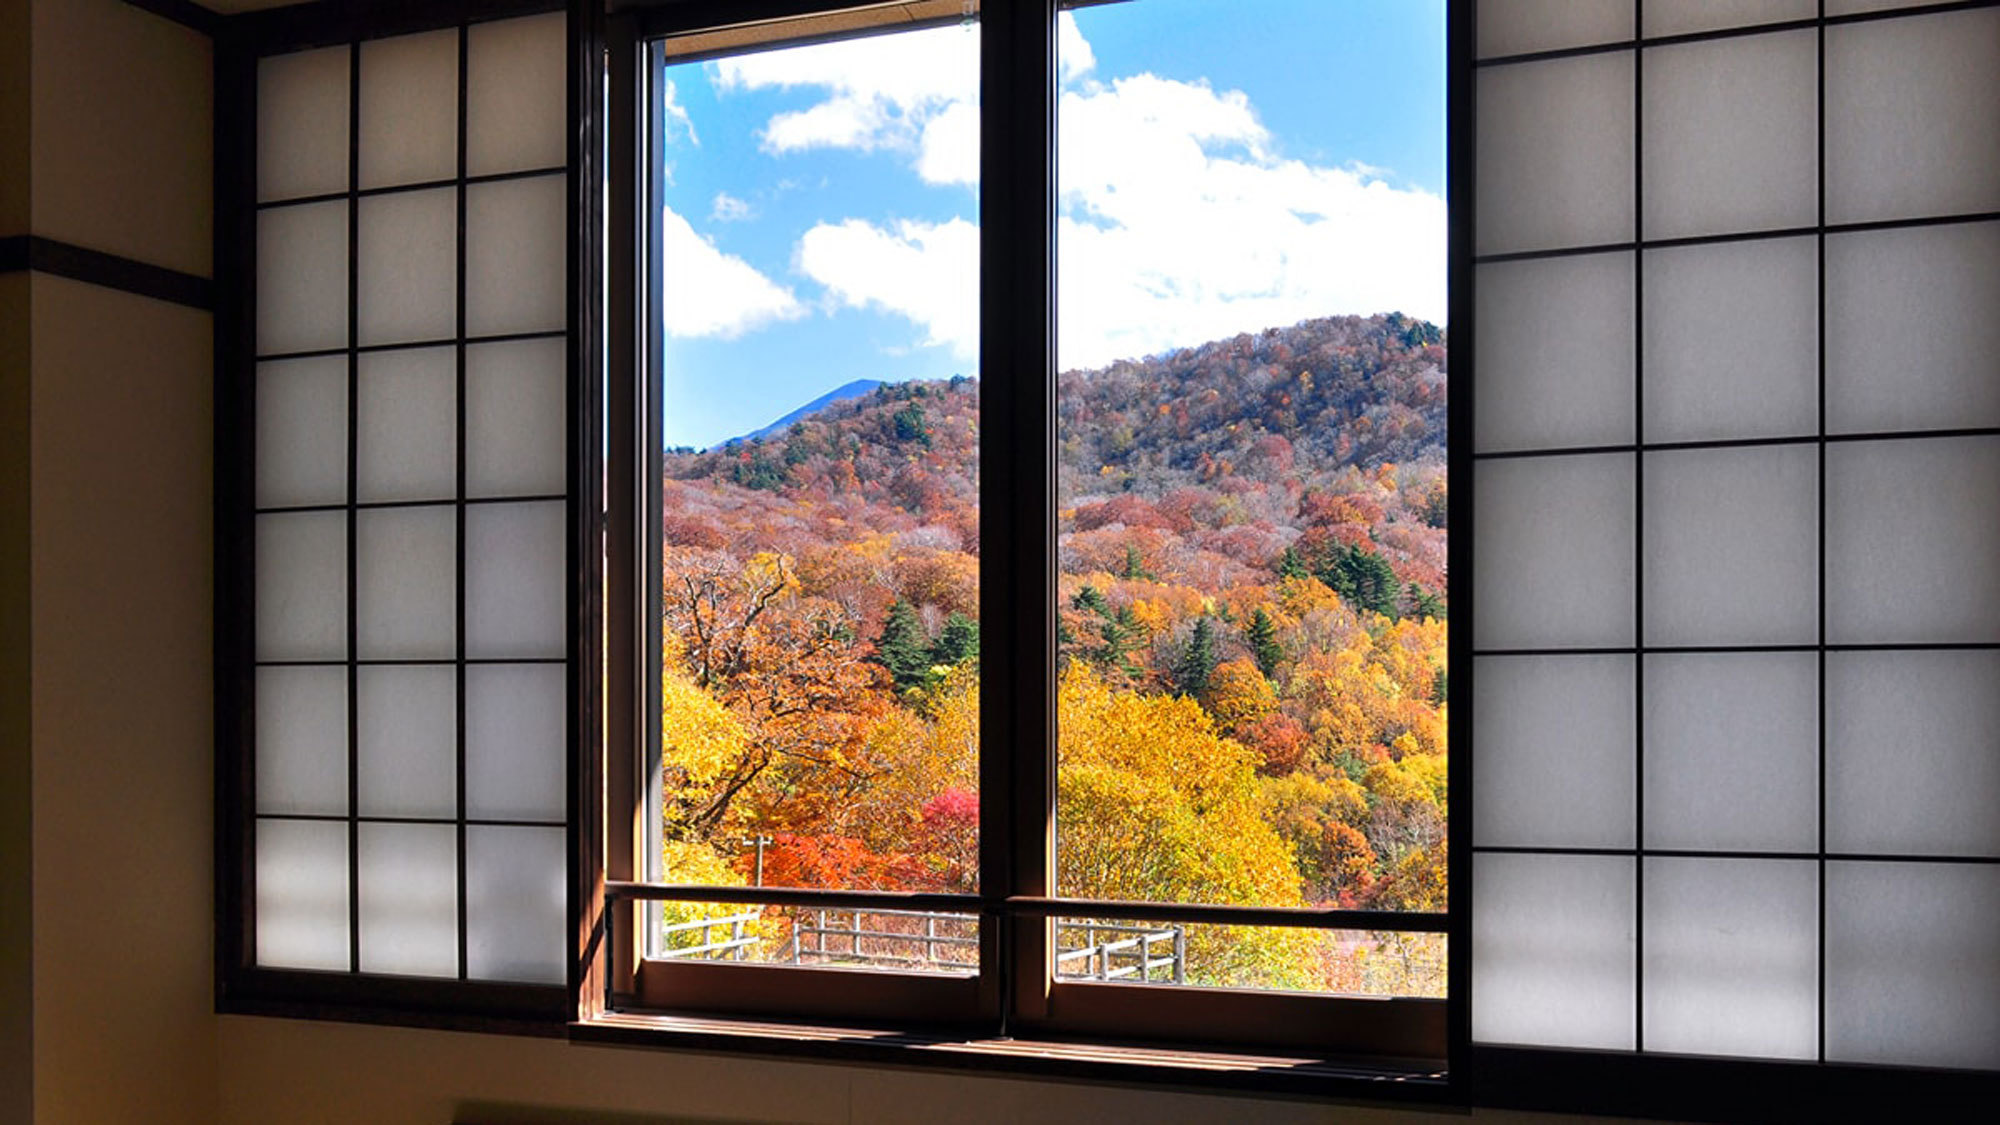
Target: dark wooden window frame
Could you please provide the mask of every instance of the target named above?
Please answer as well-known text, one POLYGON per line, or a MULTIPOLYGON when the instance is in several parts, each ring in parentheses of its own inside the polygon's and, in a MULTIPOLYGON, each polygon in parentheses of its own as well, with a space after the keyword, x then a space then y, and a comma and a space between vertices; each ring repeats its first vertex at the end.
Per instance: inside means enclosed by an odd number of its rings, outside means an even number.
MULTIPOLYGON (((987 5, 982 18, 981 370, 1032 373, 982 393, 982 456, 991 470, 981 475, 983 601, 1026 611, 990 613, 982 635, 981 788, 981 895, 910 894, 646 884, 636 872, 644 799, 637 776, 654 716, 644 704, 652 693, 634 639, 650 635, 658 610, 633 574, 657 574, 657 528, 620 514, 650 511, 648 482, 659 466, 640 451, 656 449, 657 318, 636 313, 658 302, 657 263, 625 249, 650 243, 644 219, 660 210, 645 170, 657 164, 650 121, 618 122, 621 108, 653 106, 649 42, 694 34, 729 40, 727 50, 800 39, 798 18, 853 5, 799 0, 723 5, 633 3, 608 21, 611 208, 610 435, 609 643, 613 721, 606 756, 608 967, 585 1017, 616 1014, 621 1029, 639 1012, 860 1021, 937 1034, 1166 1041, 1207 1050, 1280 1050, 1322 1065, 1373 1065, 1431 1096, 1444 1096, 1457 1008, 1443 1000, 1366 998, 1211 989, 1159 989, 1055 979, 1050 946, 1055 917, 1204 922, 1361 931, 1445 932, 1459 949, 1469 912, 1458 895, 1449 915, 1062 900, 1053 896, 1054 610, 1054 603, 1054 229, 1055 31, 1057 0, 987 5), (982 972, 964 978, 849 972, 824 968, 683 962, 645 958, 637 944, 636 904, 659 900, 960 912, 980 918, 982 972), (704 34, 720 23, 733 29, 726 37, 704 34)), ((898 4, 873 31, 891 32, 924 25, 898 4)), ((955 2, 940 4, 931 24, 962 18, 955 2)), ((1463 996, 1463 957, 1452 958, 1452 989, 1463 996)), ((703 44, 674 58, 712 56, 703 44)))

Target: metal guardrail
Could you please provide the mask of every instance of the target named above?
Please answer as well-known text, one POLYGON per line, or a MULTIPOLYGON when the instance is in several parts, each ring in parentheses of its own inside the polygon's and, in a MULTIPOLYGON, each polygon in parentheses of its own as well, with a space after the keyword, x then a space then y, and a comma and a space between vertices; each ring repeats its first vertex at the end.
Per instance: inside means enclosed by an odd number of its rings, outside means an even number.
POLYGON ((795 922, 791 954, 792 963, 889 965, 937 970, 963 970, 977 964, 976 919, 949 913, 889 910, 848 911, 817 909, 795 922), (912 932, 885 928, 882 919, 911 919, 912 932), (972 934, 939 933, 940 921, 975 930, 972 934), (939 951, 966 947, 976 951, 968 958, 950 958, 939 951), (919 952, 912 956, 884 950, 883 945, 917 946, 919 952), (878 919, 874 927, 864 927, 863 918, 878 919), (913 932, 917 922, 922 923, 922 933, 913 932), (874 948, 864 947, 864 938, 874 943, 874 948), (846 924, 840 924, 841 915, 846 915, 846 924))
POLYGON ((659 931, 663 944, 669 945, 660 955, 667 959, 698 959, 743 961, 745 951, 762 940, 756 935, 745 932, 747 926, 761 919, 761 912, 749 911, 729 915, 706 917, 690 921, 664 924, 659 931), (670 943, 673 934, 700 933, 699 943, 691 946, 672 947, 670 943), (730 937, 711 942, 709 934, 715 927, 728 927, 730 937))
POLYGON ((1135 978, 1141 982, 1154 982, 1154 969, 1163 971, 1158 983, 1185 984, 1186 941, 1184 928, 1178 925, 1155 928, 1080 921, 1059 924, 1055 972, 1060 979, 1123 980, 1135 978), (1083 930, 1083 946, 1065 950, 1060 947, 1060 935, 1063 930, 1083 930), (1168 945, 1167 956, 1154 956, 1154 946, 1163 943, 1168 945), (1084 962, 1083 971, 1065 970, 1065 963, 1084 962), (1125 934, 1131 936, 1099 940, 1100 934, 1125 934))

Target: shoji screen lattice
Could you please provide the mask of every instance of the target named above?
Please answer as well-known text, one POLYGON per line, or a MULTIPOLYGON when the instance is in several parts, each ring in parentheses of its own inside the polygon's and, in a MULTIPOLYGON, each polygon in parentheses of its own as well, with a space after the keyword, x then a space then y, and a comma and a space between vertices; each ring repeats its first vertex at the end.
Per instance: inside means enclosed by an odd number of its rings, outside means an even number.
POLYGON ((1488 1043, 1975 1068, 2000 1067, 2000 320, 2000 8, 1802 0, 1489 0, 1478 5, 1475 481, 1473 1038, 1488 1043))
POLYGON ((254 664, 249 738, 254 812, 244 831, 255 933, 246 954, 254 967, 553 984, 565 981, 569 538, 566 22, 559 12, 264 57, 257 68, 254 365, 254 664))

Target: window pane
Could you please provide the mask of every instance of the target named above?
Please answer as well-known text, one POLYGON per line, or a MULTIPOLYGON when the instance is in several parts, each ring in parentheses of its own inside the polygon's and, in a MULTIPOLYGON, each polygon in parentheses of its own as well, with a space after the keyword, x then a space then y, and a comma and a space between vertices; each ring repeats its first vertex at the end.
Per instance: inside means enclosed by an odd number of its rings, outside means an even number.
MULTIPOLYGON (((1253 23, 1237 5, 1152 0, 1062 16, 1057 159, 1059 576, 1057 888, 1062 896, 1149 901, 1444 910, 1446 629, 1445 272, 1443 5, 1260 3, 1253 23)), ((1263 975, 1222 970, 1267 937, 1195 926, 1215 948, 1215 981, 1249 988, 1348 988, 1301 965, 1352 963, 1351 936, 1301 935, 1295 965, 1263 975)))
MULTIPOLYGON (((978 26, 965 24, 800 45, 703 61, 673 62, 674 43, 659 48, 653 256, 657 262, 662 614, 656 878, 683 883, 968 892, 977 890, 979 665, 978 26)), ((766 909, 755 923, 710 922, 730 909, 669 904, 653 917, 663 955, 752 936, 729 956, 791 961, 804 916, 766 909)), ((905 929, 868 914, 862 928, 905 929)))
POLYGON ((1445 997, 1448 963, 1444 933, 1367 932, 1203 923, 1148 923, 1069 918, 1056 921, 1056 979, 1170 986, 1315 992, 1388 997, 1445 997))

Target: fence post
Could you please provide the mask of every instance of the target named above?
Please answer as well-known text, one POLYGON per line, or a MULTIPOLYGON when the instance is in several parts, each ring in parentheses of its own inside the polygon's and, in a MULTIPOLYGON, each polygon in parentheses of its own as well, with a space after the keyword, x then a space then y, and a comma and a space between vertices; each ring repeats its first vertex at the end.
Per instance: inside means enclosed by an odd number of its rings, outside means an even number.
POLYGON ((1182 926, 1176 925, 1172 928, 1174 942, 1173 965, 1173 984, 1178 985, 1185 984, 1185 932, 1182 926))

